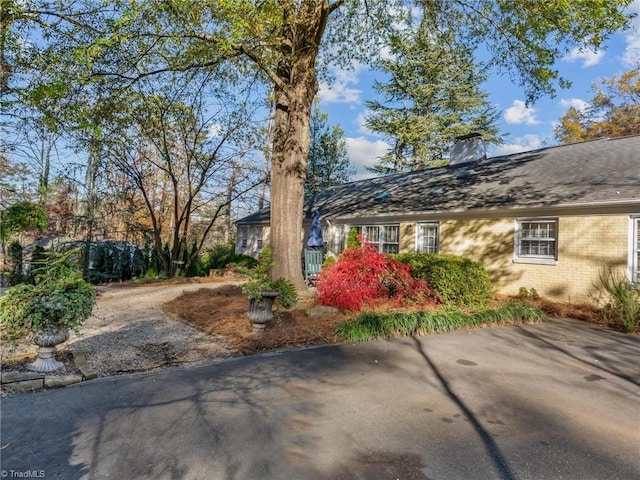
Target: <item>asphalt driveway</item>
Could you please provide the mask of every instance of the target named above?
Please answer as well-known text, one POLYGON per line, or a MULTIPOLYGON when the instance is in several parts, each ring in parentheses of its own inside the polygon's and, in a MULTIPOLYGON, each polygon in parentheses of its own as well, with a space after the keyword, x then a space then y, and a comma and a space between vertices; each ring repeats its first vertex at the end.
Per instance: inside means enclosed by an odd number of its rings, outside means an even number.
POLYGON ((203 367, 168 370, 146 374, 101 379, 58 390, 6 398, 1 401, 1 470, 4 478, 24 478, 26 473, 48 479, 420 479, 640 479, 640 338, 609 331, 575 321, 562 320, 536 325, 493 328, 424 337, 387 340, 352 346, 334 346, 225 361, 203 367))

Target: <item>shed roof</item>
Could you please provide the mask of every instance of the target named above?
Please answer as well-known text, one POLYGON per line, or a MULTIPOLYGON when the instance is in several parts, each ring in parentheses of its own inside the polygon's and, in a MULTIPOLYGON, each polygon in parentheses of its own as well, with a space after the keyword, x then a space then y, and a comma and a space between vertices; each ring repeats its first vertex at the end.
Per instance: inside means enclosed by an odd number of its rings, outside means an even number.
MULTIPOLYGON (((392 175, 357 181, 335 186, 305 199, 305 218, 310 218, 313 211, 318 209, 323 217, 330 219, 430 214, 442 212, 468 212, 488 210, 521 209, 557 206, 562 207, 595 204, 599 205, 629 203, 640 205, 640 135, 609 139, 602 139, 551 147, 481 160, 477 162, 392 175)), ((239 220, 238 224, 269 222, 269 212, 267 208, 239 220)))

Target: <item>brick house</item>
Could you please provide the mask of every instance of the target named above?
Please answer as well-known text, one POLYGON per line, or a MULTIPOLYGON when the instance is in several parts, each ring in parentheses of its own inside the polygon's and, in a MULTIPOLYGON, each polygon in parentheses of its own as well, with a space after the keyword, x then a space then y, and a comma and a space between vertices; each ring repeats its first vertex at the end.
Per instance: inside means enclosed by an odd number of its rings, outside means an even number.
MULTIPOLYGON (((600 271, 605 267, 624 273, 631 279, 640 281, 640 135, 611 139, 602 139, 486 159, 476 142, 467 142, 452 152, 452 164, 444 167, 357 181, 333 187, 306 199, 305 227, 308 231, 313 211, 320 211, 323 228, 326 254, 337 255, 344 249, 350 228, 357 228, 367 240, 385 253, 408 252, 437 252, 464 256, 482 262, 487 269, 497 292, 515 295, 520 287, 535 288, 542 296, 559 301, 587 302, 596 291, 600 271)), ((269 209, 264 209, 238 221, 237 250, 253 256, 269 238, 269 209)))

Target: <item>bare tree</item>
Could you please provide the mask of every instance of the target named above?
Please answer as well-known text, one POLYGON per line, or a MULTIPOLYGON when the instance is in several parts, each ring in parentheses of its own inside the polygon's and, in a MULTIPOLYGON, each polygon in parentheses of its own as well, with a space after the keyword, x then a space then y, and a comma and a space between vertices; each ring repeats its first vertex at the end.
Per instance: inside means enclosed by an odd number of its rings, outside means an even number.
POLYGON ((231 203, 260 184, 261 178, 251 166, 255 140, 254 116, 259 112, 258 106, 249 107, 249 102, 229 102, 227 96, 219 96, 215 102, 201 90, 193 90, 187 86, 149 95, 135 95, 127 122, 113 124, 106 146, 107 161, 127 176, 135 185, 137 194, 144 205, 152 234, 154 248, 165 272, 171 277, 186 271, 197 257, 217 221, 231 222, 231 203), (214 113, 205 114, 207 108, 214 113), (195 221, 200 228, 193 228, 195 221))

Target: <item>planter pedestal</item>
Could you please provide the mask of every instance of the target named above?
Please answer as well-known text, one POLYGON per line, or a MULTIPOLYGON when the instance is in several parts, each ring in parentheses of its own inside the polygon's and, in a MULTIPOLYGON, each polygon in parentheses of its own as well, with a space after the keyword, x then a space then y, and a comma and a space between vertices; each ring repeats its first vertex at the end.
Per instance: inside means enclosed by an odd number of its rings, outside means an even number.
POLYGON ((26 368, 32 371, 46 373, 57 371, 65 365, 55 359, 56 345, 65 342, 69 337, 69 330, 62 330, 53 332, 42 332, 34 334, 33 341, 39 347, 37 351, 37 359, 33 362, 27 365, 26 368))
POLYGON ((275 300, 278 295, 278 292, 261 292, 261 299, 250 299, 249 304, 249 310, 246 314, 251 323, 254 333, 260 334, 264 332, 266 323, 273 319, 272 307, 275 300))

